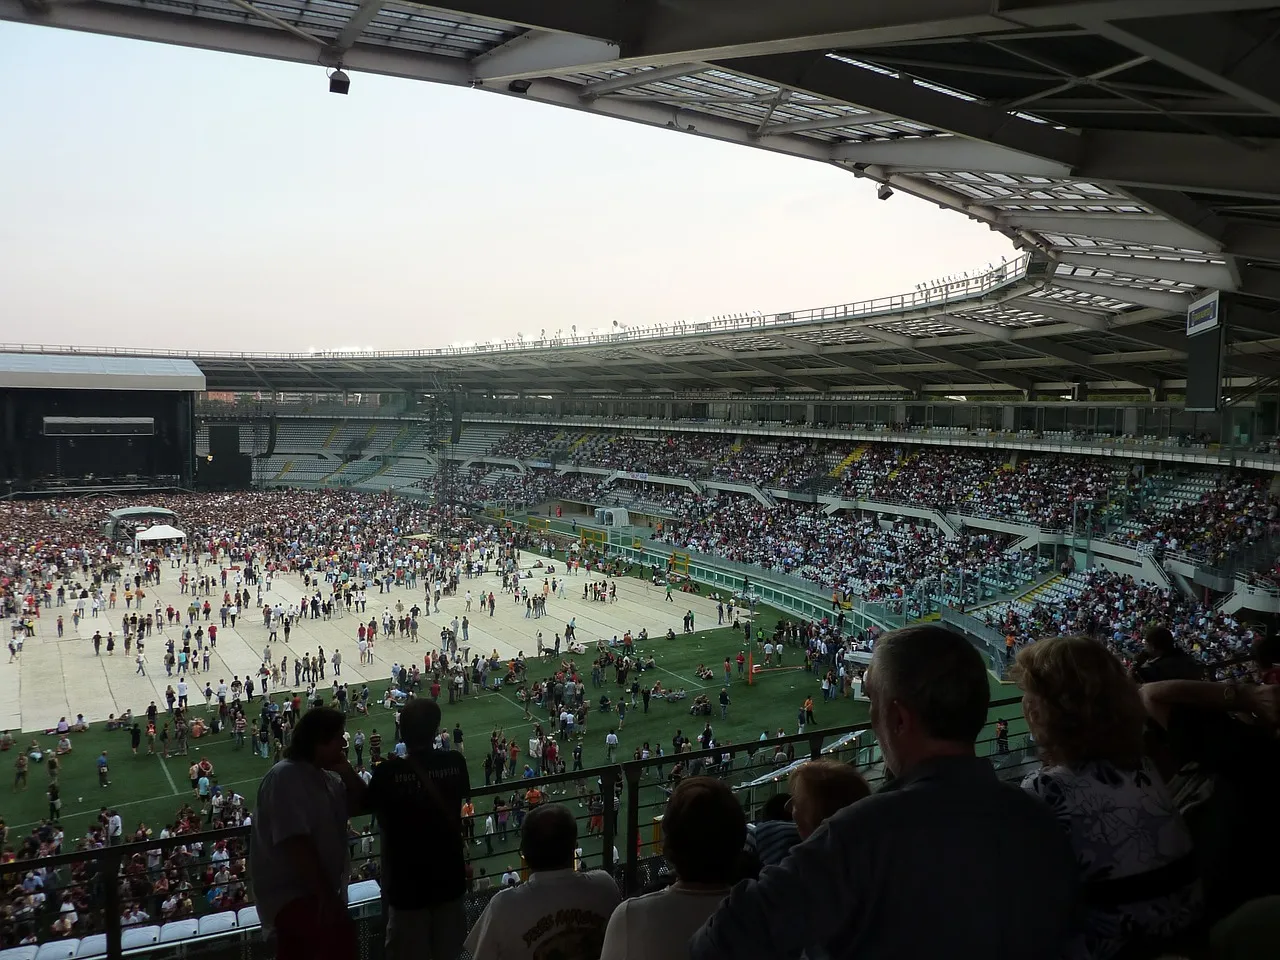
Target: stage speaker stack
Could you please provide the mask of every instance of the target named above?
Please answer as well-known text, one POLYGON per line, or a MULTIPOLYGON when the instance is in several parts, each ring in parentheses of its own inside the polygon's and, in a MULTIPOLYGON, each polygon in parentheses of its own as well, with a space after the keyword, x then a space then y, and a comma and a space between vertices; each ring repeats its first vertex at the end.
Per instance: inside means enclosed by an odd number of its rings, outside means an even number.
POLYGON ((252 480, 252 466, 250 456, 240 453, 240 429, 238 424, 210 424, 209 429, 209 453, 197 461, 196 488, 206 490, 233 490, 250 488, 252 480))

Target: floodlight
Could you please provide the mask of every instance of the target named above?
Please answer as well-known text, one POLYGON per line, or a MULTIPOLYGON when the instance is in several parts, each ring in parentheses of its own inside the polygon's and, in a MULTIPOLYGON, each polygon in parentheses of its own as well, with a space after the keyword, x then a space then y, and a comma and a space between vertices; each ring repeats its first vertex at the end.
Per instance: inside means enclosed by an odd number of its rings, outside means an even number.
POLYGON ((349 93, 350 83, 350 77, 341 69, 335 69, 329 76, 329 89, 331 93, 346 95, 349 93))
POLYGON ((888 184, 881 184, 877 191, 877 198, 882 201, 887 200, 893 196, 894 192, 888 184))

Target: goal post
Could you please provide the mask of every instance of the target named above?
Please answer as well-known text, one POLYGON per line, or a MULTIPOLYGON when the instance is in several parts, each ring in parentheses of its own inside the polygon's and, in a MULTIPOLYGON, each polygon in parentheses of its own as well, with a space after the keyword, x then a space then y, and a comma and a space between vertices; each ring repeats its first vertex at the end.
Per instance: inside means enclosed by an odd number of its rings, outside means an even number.
POLYGON ((527 526, 531 531, 540 532, 545 532, 550 529, 550 522, 547 518, 535 516, 531 516, 527 518, 527 526))

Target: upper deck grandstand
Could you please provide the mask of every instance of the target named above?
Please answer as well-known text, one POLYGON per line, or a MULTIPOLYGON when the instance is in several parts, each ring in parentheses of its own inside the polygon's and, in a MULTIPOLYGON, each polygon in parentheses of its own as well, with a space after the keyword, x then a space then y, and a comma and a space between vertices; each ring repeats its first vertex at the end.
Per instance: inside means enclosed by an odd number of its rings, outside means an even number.
POLYGON ((358 97, 362 72, 456 84, 829 163, 877 186, 953 209, 1011 240, 1010 257, 876 301, 642 326, 530 330, 506 340, 399 351, 228 352, 11 344, 0 347, 0 603, 12 629, 0 680, 1 749, 14 759, 14 793, 0 805, 0 960, 92 960, 160 952, 256 955, 263 921, 275 922, 281 956, 316 932, 291 928, 268 857, 306 797, 280 805, 259 782, 314 759, 292 734, 321 721, 347 792, 334 791, 333 936, 325 957, 410 957, 384 914, 412 914, 398 871, 452 878, 441 896, 475 960, 550 956, 546 930, 566 923, 577 957, 951 956, 1228 959, 1275 938, 1240 926, 1276 921, 1276 839, 1255 817, 1278 800, 1276 625, 1280 607, 1280 7, 1252 0, 904 0, 898 3, 507 3, 148 3, 0 1, 0 18, 321 65, 358 97), (551 873, 536 844, 547 807, 581 822, 554 867, 606 868, 611 901, 594 930, 566 885, 515 951, 493 946, 515 894, 536 901, 551 873), (394 750, 467 771, 469 787, 441 776, 410 831, 363 788, 404 764, 394 750), (685 929, 660 915, 692 881, 718 893, 685 929), (443 723, 418 743, 407 704, 439 702, 443 723), (706 838, 750 818, 749 864, 733 831, 718 852, 706 838), (730 784, 718 813, 688 811, 721 789, 700 776, 730 784), (849 767, 883 791, 864 801, 849 767), (667 899, 633 898, 676 879, 667 899), (893 804, 920 804, 898 827, 893 804))

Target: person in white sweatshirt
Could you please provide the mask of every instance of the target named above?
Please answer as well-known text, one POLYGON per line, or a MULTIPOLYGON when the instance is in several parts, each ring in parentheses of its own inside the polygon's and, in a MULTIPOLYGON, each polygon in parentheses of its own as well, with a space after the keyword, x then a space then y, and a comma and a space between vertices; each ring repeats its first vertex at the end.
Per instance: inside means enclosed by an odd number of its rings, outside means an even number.
POLYGON ((664 960, 687 953, 689 940, 725 898, 737 877, 746 838, 746 819, 740 804, 725 781, 710 777, 692 777, 681 781, 668 800, 663 817, 663 854, 675 872, 676 882, 664 890, 627 900, 611 915, 600 960, 664 960))

